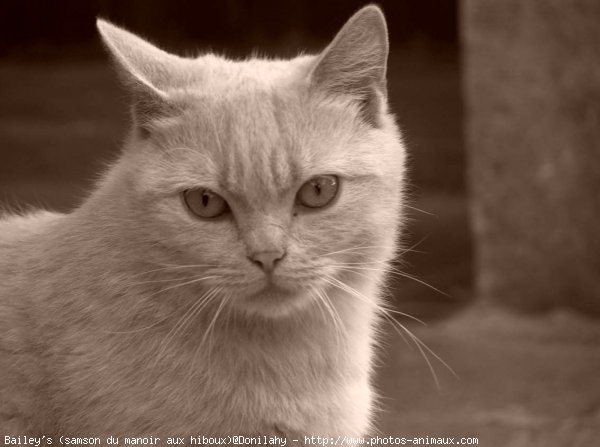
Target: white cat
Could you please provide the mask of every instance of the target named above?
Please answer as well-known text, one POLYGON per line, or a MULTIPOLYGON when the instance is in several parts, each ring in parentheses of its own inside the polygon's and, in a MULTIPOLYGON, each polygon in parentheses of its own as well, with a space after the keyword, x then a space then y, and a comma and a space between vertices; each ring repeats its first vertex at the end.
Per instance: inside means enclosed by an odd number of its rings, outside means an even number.
POLYGON ((370 383, 374 345, 381 303, 380 291, 387 263, 394 257, 400 222, 405 151, 397 128, 387 108, 386 89, 387 30, 383 15, 375 5, 358 10, 321 54, 286 60, 252 59, 233 61, 208 53, 192 60, 169 54, 128 32, 99 19, 98 28, 132 96, 134 123, 124 150, 86 201, 69 215, 42 212, 0 219, 0 434, 39 436, 197 436, 280 434, 296 439, 302 436, 367 435, 371 427, 375 400, 370 383))

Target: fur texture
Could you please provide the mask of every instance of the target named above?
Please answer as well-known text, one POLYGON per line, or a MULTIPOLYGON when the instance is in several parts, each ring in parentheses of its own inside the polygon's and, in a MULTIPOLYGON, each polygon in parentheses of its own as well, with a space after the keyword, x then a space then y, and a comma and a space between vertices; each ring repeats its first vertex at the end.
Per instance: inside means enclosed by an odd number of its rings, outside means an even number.
POLYGON ((404 151, 397 128, 387 109, 385 83, 387 34, 382 12, 370 5, 354 15, 323 54, 287 60, 250 59, 236 62, 209 53, 192 60, 167 54, 143 40, 102 20, 97 25, 133 98, 135 124, 122 154, 81 207, 66 215, 43 212, 0 219, 0 433, 10 435, 137 436, 265 434, 366 436, 372 423, 373 393, 369 382, 385 266, 394 256, 401 214, 404 151), (306 181, 318 175, 337 175, 341 189, 331 206, 313 210, 298 206, 295 195, 306 181), (188 212, 181 198, 182 191, 199 187, 211 189, 225 199, 232 211, 216 219, 201 219, 188 212), (252 253, 273 250, 286 253, 269 276, 251 260, 252 253))

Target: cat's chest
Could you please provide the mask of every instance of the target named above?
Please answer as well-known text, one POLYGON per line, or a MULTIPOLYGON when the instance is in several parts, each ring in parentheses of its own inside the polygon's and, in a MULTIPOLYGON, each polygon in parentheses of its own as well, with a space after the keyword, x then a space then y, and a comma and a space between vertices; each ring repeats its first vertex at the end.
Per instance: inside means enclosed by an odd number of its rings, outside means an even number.
MULTIPOLYGON (((87 425, 93 429, 98 419, 110 422, 104 425, 116 433, 178 433, 189 435, 196 433, 263 433, 279 426, 304 433, 349 433, 366 424, 368 417, 366 411, 370 406, 370 393, 366 371, 362 372, 356 360, 338 346, 325 343, 313 344, 299 337, 300 341, 266 344, 264 340, 232 340, 218 337, 211 341, 210 350, 199 345, 193 350, 172 346, 167 354, 157 358, 156 345, 151 340, 123 343, 120 349, 112 349, 111 367, 99 368, 84 378, 95 399, 85 402, 90 419, 87 425)), ((85 389, 73 390, 74 398, 85 389)))

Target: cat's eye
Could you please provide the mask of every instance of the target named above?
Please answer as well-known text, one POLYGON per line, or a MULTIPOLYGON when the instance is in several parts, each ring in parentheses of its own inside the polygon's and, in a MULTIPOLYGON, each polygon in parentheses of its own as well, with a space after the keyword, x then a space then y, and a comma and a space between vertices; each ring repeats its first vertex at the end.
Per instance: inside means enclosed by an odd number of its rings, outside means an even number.
POLYGON ((204 218, 215 218, 225 213, 229 208, 227 202, 221 197, 208 189, 202 188, 185 190, 182 195, 183 200, 188 209, 196 216, 204 218))
POLYGON ((297 202, 301 205, 308 208, 321 208, 331 203, 337 195, 339 187, 339 180, 337 176, 333 175, 320 175, 312 178, 302 185, 297 194, 297 202))

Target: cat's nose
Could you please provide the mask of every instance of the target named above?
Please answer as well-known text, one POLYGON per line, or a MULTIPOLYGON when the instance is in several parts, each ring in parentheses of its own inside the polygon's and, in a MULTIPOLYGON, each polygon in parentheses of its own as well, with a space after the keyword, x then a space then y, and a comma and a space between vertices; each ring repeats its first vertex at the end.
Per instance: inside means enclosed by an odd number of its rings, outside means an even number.
POLYGON ((255 264, 267 273, 271 273, 274 269, 278 262, 282 260, 285 257, 286 253, 284 250, 269 250, 267 251, 262 251, 251 254, 248 258, 255 264))

